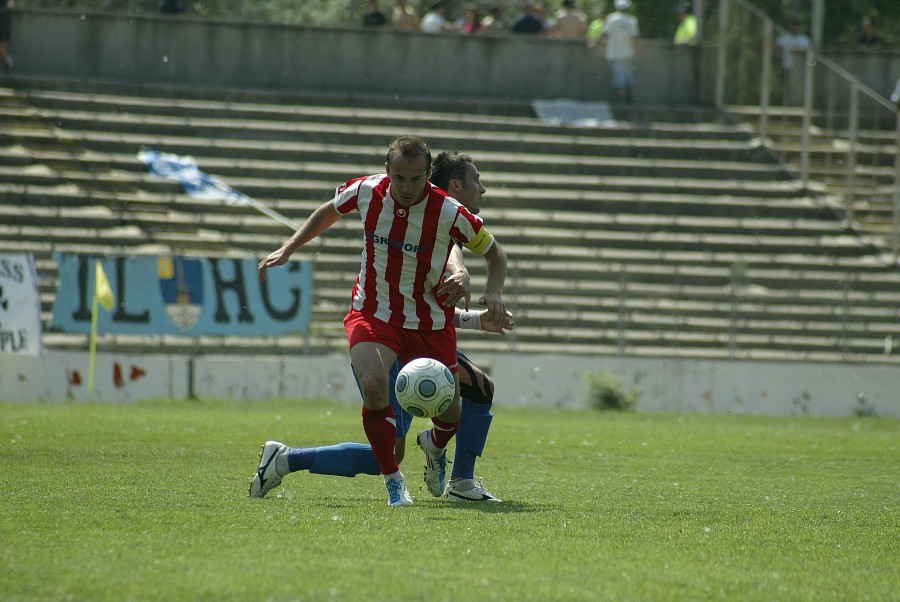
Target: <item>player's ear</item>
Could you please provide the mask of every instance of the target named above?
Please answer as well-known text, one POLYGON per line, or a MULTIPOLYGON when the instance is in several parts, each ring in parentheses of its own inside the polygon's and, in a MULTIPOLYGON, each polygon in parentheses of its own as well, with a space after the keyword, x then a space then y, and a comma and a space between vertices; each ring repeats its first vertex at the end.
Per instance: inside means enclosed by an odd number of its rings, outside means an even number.
POLYGON ((385 173, 389 175, 390 172, 390 168, 388 162, 385 162, 384 166, 385 168, 385 173))
POLYGON ((433 172, 432 168, 429 164, 426 175, 426 180, 430 180, 433 172))

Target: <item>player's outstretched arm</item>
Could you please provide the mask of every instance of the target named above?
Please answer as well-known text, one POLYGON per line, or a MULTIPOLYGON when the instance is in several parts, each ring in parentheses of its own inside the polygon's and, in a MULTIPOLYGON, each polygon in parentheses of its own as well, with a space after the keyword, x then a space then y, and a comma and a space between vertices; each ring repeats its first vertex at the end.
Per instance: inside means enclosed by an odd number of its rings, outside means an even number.
POLYGON ((464 308, 468 309, 471 296, 470 289, 470 275, 464 263, 462 250, 455 244, 452 248, 445 267, 445 271, 448 275, 443 279, 436 292, 437 298, 444 298, 442 305, 449 307, 456 306, 460 300, 464 300, 464 308))
POLYGON ((514 329, 514 323, 513 316, 508 310, 503 317, 494 316, 490 310, 482 310, 480 324, 482 330, 502 335, 506 335, 506 332, 514 329))
POLYGON ((480 304, 484 306, 489 310, 494 321, 491 331, 496 331, 502 327, 502 319, 506 316, 507 310, 502 295, 507 269, 507 255, 498 242, 495 240, 492 246, 484 256, 487 263, 487 278, 484 295, 479 300, 480 304))
POLYGON ((462 329, 479 330, 504 335, 509 331, 514 329, 514 322, 512 314, 508 311, 501 321, 496 318, 490 310, 464 310, 456 307, 453 321, 454 325, 457 329, 462 329))
POLYGON ((335 209, 333 201, 328 201, 315 210, 292 236, 277 250, 269 255, 258 264, 258 271, 260 280, 265 281, 265 273, 268 268, 283 265, 289 260, 292 254, 336 223, 343 216, 335 209))

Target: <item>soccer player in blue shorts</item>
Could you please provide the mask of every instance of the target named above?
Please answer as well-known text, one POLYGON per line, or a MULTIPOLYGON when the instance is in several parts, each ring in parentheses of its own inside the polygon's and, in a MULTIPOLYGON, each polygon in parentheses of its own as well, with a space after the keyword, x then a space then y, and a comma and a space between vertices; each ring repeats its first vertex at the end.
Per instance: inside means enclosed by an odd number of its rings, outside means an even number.
MULTIPOLYGON (((462 409, 451 476, 445 496, 450 500, 473 502, 500 502, 484 486, 482 480, 474 475, 475 463, 483 452, 493 415, 491 411, 494 389, 493 380, 459 351, 458 356, 462 409)), ((352 477, 358 474, 381 474, 370 444, 350 442, 313 448, 290 448, 276 441, 268 441, 263 447, 256 473, 251 477, 250 496, 260 498, 279 485, 286 474, 305 470, 317 474, 352 477)), ((480 180, 480 175, 471 157, 460 153, 440 153, 434 160, 431 179, 432 183, 444 189, 474 214, 479 213, 482 194, 486 192, 480 180)), ((513 327, 512 316, 507 314, 502 321, 496 319, 485 310, 457 310, 454 319, 456 328, 483 329, 502 334, 513 327)), ((443 292, 453 305, 468 294, 468 274, 462 261, 462 252, 458 250, 451 254, 443 292)), ((405 442, 413 417, 400 407, 393 392, 394 381, 403 364, 398 360, 392 367, 390 379, 390 400, 396 418, 397 442, 395 449, 396 460, 400 464, 405 454, 405 442)), ((428 429, 417 436, 418 445, 424 448, 431 433, 428 429)))

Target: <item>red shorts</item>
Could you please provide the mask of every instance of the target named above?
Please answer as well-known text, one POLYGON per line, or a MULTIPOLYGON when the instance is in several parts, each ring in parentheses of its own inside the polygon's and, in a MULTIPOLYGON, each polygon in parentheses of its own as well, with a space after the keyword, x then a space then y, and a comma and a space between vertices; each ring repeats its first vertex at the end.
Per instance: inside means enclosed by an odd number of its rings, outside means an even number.
POLYGON ((456 330, 452 323, 440 330, 413 330, 396 327, 352 309, 344 318, 344 324, 350 348, 361 342, 372 342, 381 344, 391 349, 405 364, 419 357, 425 357, 438 360, 450 369, 455 375, 458 371, 456 330))

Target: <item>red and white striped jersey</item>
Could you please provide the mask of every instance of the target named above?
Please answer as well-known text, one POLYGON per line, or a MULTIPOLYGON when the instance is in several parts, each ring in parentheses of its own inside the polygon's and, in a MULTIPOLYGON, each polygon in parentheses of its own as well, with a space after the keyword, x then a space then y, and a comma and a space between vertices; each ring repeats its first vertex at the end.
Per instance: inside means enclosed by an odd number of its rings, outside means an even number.
POLYGON ((358 211, 363 224, 363 247, 360 272, 352 296, 352 305, 354 309, 397 327, 416 330, 440 330, 453 320, 453 308, 443 308, 435 299, 434 291, 441 281, 452 244, 460 243, 481 256, 493 246, 493 237, 483 226, 483 222, 440 188, 428 183, 421 199, 408 208, 396 203, 390 193, 390 181, 386 173, 351 180, 338 188, 333 202, 336 210, 342 214, 358 211))

